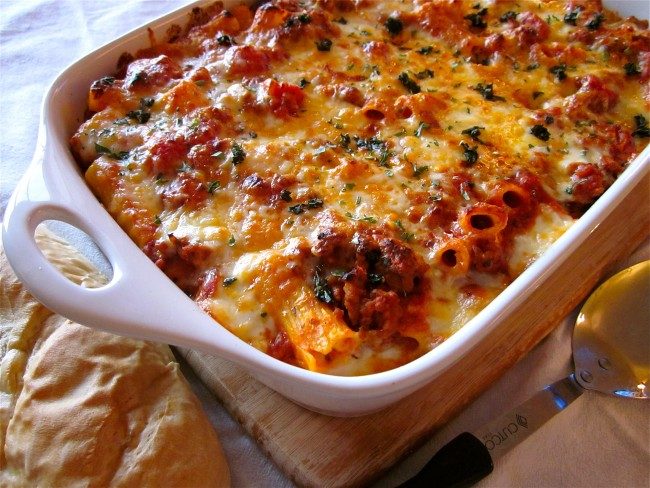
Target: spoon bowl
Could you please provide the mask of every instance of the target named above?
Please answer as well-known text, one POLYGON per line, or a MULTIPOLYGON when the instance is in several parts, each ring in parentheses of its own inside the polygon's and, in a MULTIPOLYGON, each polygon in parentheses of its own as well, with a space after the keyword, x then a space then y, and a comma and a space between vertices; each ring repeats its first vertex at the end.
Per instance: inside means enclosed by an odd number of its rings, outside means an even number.
POLYGON ((575 366, 575 379, 583 388, 613 395, 631 398, 649 399, 648 384, 650 373, 650 261, 645 261, 620 272, 601 285, 584 304, 578 316, 573 336, 573 355, 575 366))

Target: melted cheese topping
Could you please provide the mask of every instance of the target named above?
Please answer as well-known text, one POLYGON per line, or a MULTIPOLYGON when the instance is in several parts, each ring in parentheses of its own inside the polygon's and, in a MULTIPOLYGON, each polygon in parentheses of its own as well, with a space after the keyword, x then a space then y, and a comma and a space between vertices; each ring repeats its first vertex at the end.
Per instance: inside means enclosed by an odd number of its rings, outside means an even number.
POLYGON ((171 29, 169 40, 122 59, 118 73, 95 81, 89 93, 89 110, 94 113, 73 136, 70 144, 98 198, 148 256, 222 325, 247 342, 277 358, 313 370, 337 374, 366 374, 399 366, 427 352, 467 322, 547 248, 603 192, 647 143, 650 100, 650 38, 646 23, 602 10, 599 0, 519 1, 432 0, 372 2, 365 0, 277 0, 252 11, 243 5, 225 11, 219 3, 192 13, 188 27, 171 29))

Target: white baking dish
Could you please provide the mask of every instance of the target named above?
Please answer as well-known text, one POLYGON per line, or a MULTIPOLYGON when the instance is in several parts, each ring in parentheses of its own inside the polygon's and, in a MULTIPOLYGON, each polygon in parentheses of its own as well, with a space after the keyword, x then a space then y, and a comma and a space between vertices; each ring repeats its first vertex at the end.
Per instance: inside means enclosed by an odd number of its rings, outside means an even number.
MULTIPOLYGON (((92 81, 114 71, 117 58, 125 51, 132 52, 149 44, 147 31, 143 26, 99 49, 70 66, 55 81, 44 99, 38 141, 32 164, 15 191, 4 218, 3 239, 6 254, 16 273, 35 297, 51 309, 75 321, 119 334, 160 341, 216 354, 240 364, 262 382, 289 398, 311 409, 334 415, 357 415, 378 410, 400 399, 431 381, 486 337, 500 321, 517 307, 563 263, 612 209, 623 200, 635 182, 650 172, 650 146, 645 150, 586 214, 541 257, 476 317, 445 342, 419 359, 391 371, 360 377, 338 377, 311 372, 278 361, 246 344, 217 324, 183 293, 138 249, 101 205, 86 185, 68 147, 68 140, 83 120, 88 87, 92 81), (77 227, 92 237, 111 263, 114 275, 109 284, 99 289, 84 289, 68 281, 40 254, 33 237, 36 226, 46 220, 60 220, 77 227)), ((185 23, 187 11, 202 1, 185 7, 159 19, 148 26, 161 37, 172 23, 185 23)), ((646 0, 605 3, 627 15, 648 16, 646 0)))

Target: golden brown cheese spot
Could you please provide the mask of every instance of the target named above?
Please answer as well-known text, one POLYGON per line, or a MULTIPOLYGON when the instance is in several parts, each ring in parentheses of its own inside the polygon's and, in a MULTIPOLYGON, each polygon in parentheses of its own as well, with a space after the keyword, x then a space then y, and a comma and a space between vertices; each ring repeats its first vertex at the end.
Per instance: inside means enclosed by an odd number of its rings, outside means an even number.
POLYGON ((242 9, 240 5, 235 11, 225 10, 221 12, 212 19, 195 30, 194 35, 198 37, 207 38, 217 37, 219 35, 234 35, 238 33, 250 23, 249 12, 248 8, 242 9))
POLYGON ((183 80, 170 90, 161 98, 159 102, 169 114, 186 115, 197 108, 205 106, 210 103, 194 81, 183 80))
POLYGON ((602 114, 610 111, 616 104, 619 98, 616 92, 606 86, 601 79, 593 75, 590 75, 576 80, 576 84, 579 88, 577 92, 565 100, 564 104, 569 117, 575 120, 580 120, 589 119, 591 114, 602 114))
POLYGON ((126 98, 122 90, 122 81, 118 81, 113 77, 104 77, 92 83, 88 97, 88 109, 92 112, 99 112, 110 106, 117 106, 123 104, 126 98))
POLYGON ((463 3, 459 0, 435 0, 430 2, 425 2, 414 12, 414 20, 418 22, 424 30, 428 32, 435 37, 441 37, 447 42, 455 44, 471 38, 468 22, 464 18, 464 8, 463 3))
POLYGON ((225 63, 227 67, 227 74, 235 76, 254 76, 264 74, 269 70, 271 59, 270 55, 266 50, 257 48, 249 45, 243 46, 234 46, 228 49, 224 58, 225 63))
POLYGON ((195 208, 201 204, 208 196, 208 190, 202 181, 197 178, 193 175, 186 172, 183 172, 173 179, 174 180, 161 191, 161 198, 163 203, 167 209, 174 210, 180 207, 195 208))
POLYGON ((430 93, 420 93, 413 95, 401 95, 395 102, 395 107, 398 117, 405 118, 415 117, 419 122, 423 122, 428 125, 428 128, 436 128, 440 127, 439 119, 447 111, 449 104, 442 96, 430 93))
POLYGON ((155 175, 163 174, 164 175, 170 175, 175 174, 177 169, 180 165, 182 159, 186 154, 188 149, 188 145, 183 135, 179 134, 174 137, 169 139, 167 135, 152 138, 151 143, 145 163, 145 167, 150 169, 150 174, 155 175))
POLYGON ((282 26, 291 13, 288 10, 281 8, 270 3, 266 3, 259 7, 256 11, 254 16, 252 25, 250 30, 253 32, 263 32, 272 30, 282 26))
POLYGON ((138 93, 143 92, 149 92, 156 88, 162 87, 166 85, 172 80, 181 78, 183 74, 181 67, 174 61, 166 55, 162 55, 155 58, 136 60, 129 64, 124 81, 124 85, 127 90, 138 93))
POLYGON ((304 93, 298 86, 287 83, 279 83, 273 79, 268 79, 258 86, 258 100, 262 101, 261 106, 268 109, 277 117, 282 118, 297 117, 300 113, 303 107, 305 97, 304 93))

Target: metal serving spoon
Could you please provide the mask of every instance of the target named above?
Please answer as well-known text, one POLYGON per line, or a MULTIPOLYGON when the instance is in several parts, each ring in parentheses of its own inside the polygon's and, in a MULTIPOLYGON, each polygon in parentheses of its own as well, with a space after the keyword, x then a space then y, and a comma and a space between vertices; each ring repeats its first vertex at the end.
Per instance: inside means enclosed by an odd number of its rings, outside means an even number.
POLYGON ((613 276, 595 290, 583 306, 577 318, 572 344, 575 373, 548 386, 514 409, 473 432, 461 434, 440 449, 416 476, 404 483, 402 487, 455 487, 468 486, 477 482, 492 472, 494 461, 525 439, 556 414, 563 410, 586 390, 593 390, 616 396, 647 400, 650 395, 650 292, 650 261, 644 261, 613 276))

